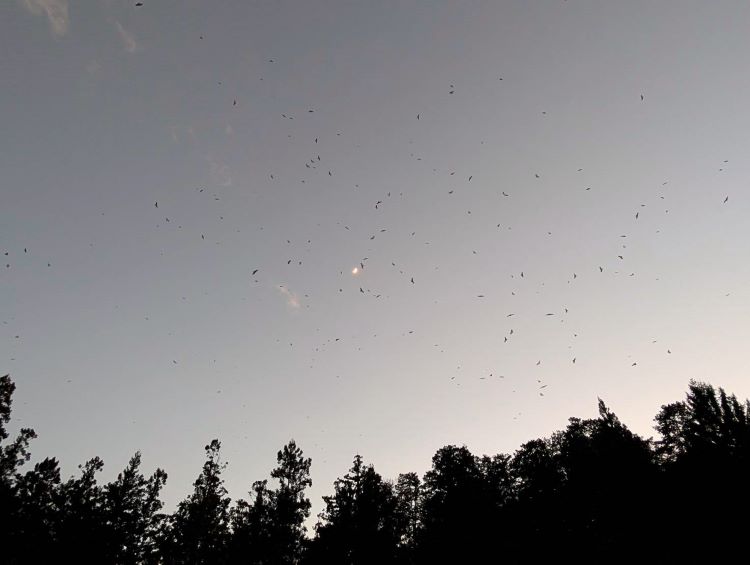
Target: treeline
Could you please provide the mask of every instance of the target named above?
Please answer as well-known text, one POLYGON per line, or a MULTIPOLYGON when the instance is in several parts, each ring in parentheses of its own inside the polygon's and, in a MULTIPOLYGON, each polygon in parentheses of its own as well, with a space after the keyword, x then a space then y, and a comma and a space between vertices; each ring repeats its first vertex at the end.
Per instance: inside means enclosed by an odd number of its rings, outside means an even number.
POLYGON ((336 480, 313 532, 304 528, 312 506, 305 493, 310 484, 311 461, 292 440, 280 450, 269 481, 253 482, 248 497, 232 503, 224 486, 220 442, 214 439, 205 449, 207 458, 190 494, 171 514, 162 512, 160 493, 168 477, 160 468, 148 477, 141 472, 138 452, 114 481, 100 486, 96 477, 104 463, 97 457, 80 466, 80 474, 63 481, 57 459, 48 458, 23 471, 35 433, 25 428, 11 442, 7 431, 14 385, 7 375, 0 379, 0 563, 195 564, 352 564, 531 563, 550 560, 674 562, 679 555, 690 563, 710 553, 713 561, 742 548, 750 513, 750 405, 709 385, 692 381, 685 400, 663 406, 655 418, 656 440, 636 436, 600 400, 598 419, 571 418, 566 428, 546 438, 529 441, 512 454, 474 456, 466 447, 446 446, 433 455, 431 469, 424 474, 406 473, 389 482, 357 454, 347 474, 336 480))

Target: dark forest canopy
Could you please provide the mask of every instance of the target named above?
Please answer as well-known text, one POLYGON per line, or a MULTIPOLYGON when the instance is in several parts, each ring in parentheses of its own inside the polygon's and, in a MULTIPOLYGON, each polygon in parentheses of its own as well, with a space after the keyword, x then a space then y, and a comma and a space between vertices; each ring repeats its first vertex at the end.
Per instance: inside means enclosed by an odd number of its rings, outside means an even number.
POLYGON ((12 440, 7 430, 15 386, 8 375, 0 378, 0 563, 335 564, 513 563, 572 558, 580 562, 641 560, 649 562, 674 560, 678 554, 696 559, 702 553, 729 553, 747 530, 750 495, 750 404, 708 384, 691 381, 685 400, 664 405, 654 419, 659 439, 645 439, 631 432, 600 399, 597 419, 571 418, 566 428, 546 438, 528 441, 512 454, 475 456, 464 446, 449 445, 438 450, 423 478, 408 472, 388 481, 358 454, 349 470, 335 482, 312 533, 304 527, 312 506, 304 491, 311 485, 311 462, 293 440, 280 450, 270 479, 252 483, 247 499, 231 501, 224 486, 220 441, 214 439, 205 447, 206 459, 190 493, 172 514, 163 513, 160 492, 168 477, 160 468, 147 477, 141 471, 138 451, 113 482, 102 485, 96 479, 104 463, 97 457, 81 465, 79 475, 63 481, 57 459, 47 458, 28 468, 29 444, 37 435, 25 428, 12 440))

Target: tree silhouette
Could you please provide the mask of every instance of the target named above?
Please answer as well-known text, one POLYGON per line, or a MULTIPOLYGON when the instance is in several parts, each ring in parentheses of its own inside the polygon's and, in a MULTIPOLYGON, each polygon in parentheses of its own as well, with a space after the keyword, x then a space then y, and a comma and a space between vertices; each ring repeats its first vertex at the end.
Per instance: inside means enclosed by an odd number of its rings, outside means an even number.
POLYGON ((420 562, 427 563, 442 560, 449 562, 481 562, 492 556, 494 543, 489 541, 490 530, 495 520, 493 501, 488 495, 488 489, 478 460, 465 446, 459 447, 450 445, 439 449, 432 459, 432 468, 425 473, 423 482, 422 525, 418 540, 420 562))
POLYGON ((157 513, 163 506, 159 498, 160 492, 166 482, 167 474, 159 468, 148 480, 140 472, 141 456, 140 452, 136 452, 124 470, 118 475, 117 479, 104 487, 104 518, 109 530, 107 540, 107 561, 127 565, 154 561, 156 554, 156 536, 159 524, 157 513))
POLYGON ((230 507, 218 439, 206 446, 206 460, 190 494, 172 514, 161 514, 160 494, 168 475, 159 468, 148 478, 140 472, 141 456, 137 451, 116 479, 102 486, 96 480, 104 464, 97 456, 80 466, 78 475, 62 481, 57 459, 45 458, 24 472, 34 431, 25 427, 11 442, 7 431, 15 386, 7 375, 0 379, 0 563, 18 564, 63 562, 122 565, 193 564, 418 565, 440 563, 525 563, 551 560, 587 562, 600 561, 728 561, 736 553, 730 541, 742 539, 749 522, 746 511, 750 497, 750 405, 710 385, 691 380, 685 400, 663 405, 655 418, 656 440, 644 439, 630 431, 600 399, 597 419, 570 418, 564 429, 523 444, 515 453, 475 456, 464 446, 449 445, 438 450, 422 480, 416 473, 403 473, 391 484, 358 454, 347 473, 335 482, 311 539, 304 528, 312 506, 305 493, 310 484, 311 462, 292 439, 279 452, 271 477, 274 488, 265 479, 253 483, 249 498, 230 507))
MULTIPOLYGON (((0 480, 3 487, 9 488, 18 469, 31 458, 28 450, 29 442, 37 437, 35 432, 28 428, 22 428, 14 441, 7 445, 2 445, 0 449, 0 480)), ((10 420, 12 401, 12 396, 15 390, 15 385, 10 379, 9 374, 0 378, 0 444, 4 443, 9 436, 5 426, 10 420)))
POLYGON ((54 459, 46 458, 24 474, 17 474, 15 488, 17 511, 11 533, 13 538, 11 543, 4 546, 12 551, 7 557, 9 563, 37 563, 52 562, 57 556, 57 541, 60 537, 60 521, 61 517, 58 504, 61 500, 60 489, 61 480, 58 462, 54 459))
POLYGON ((418 534, 421 526, 422 501, 421 482, 417 473, 410 472, 400 474, 394 486, 394 492, 396 499, 396 515, 398 522, 398 531, 402 534, 399 543, 399 560, 404 563, 414 563, 416 558, 415 554, 418 534))
POLYGON ((278 481, 278 489, 269 489, 266 480, 253 482, 250 503, 240 499, 231 510, 232 538, 230 545, 230 563, 269 564, 295 564, 300 562, 306 543, 306 530, 304 523, 309 515, 311 504, 305 493, 311 482, 310 473, 311 459, 304 457, 303 453, 294 440, 290 440, 277 454, 277 464, 270 476, 278 481))
MULTIPOLYGON (((32 429, 26 428, 21 429, 17 437, 9 443, 5 442, 10 436, 5 426, 10 422, 12 407, 12 398, 16 387, 7 374, 0 378, 0 545, 4 550, 9 562, 22 562, 29 554, 24 552, 25 546, 30 540, 29 532, 39 526, 26 522, 33 519, 26 511, 32 509, 23 506, 18 491, 18 471, 30 459, 29 442, 37 436, 32 429)), ((29 503, 28 491, 24 491, 26 502, 29 503)), ((49 467, 48 462, 40 471, 49 467)))
POLYGON ((395 563, 401 537, 400 524, 397 515, 397 501, 391 485, 382 479, 372 465, 364 465, 361 455, 356 455, 351 469, 334 483, 334 495, 324 497, 325 509, 319 516, 320 521, 316 528, 317 537, 310 551, 309 563, 360 564, 395 563))
POLYGON ((102 487, 98 485, 96 475, 104 468, 101 458, 95 457, 80 466, 80 476, 71 478, 61 484, 59 505, 60 515, 59 545, 57 550, 67 562, 78 562, 95 563, 105 552, 105 542, 107 534, 104 512, 104 500, 102 487))
POLYGON ((279 551, 276 555, 277 563, 285 565, 298 563, 301 557, 304 543, 306 530, 304 522, 309 515, 311 504, 305 493, 305 489, 312 485, 310 476, 311 458, 304 458, 303 453, 294 440, 290 440, 277 454, 277 467, 272 470, 271 477, 278 480, 279 486, 272 495, 274 511, 274 519, 272 523, 272 533, 274 545, 279 551))
POLYGON ((221 462, 220 453, 221 443, 215 438, 205 447, 206 459, 201 473, 195 481, 193 494, 181 502, 176 511, 167 522, 162 532, 160 544, 164 559, 167 563, 184 564, 211 564, 224 563, 226 559, 226 550, 230 535, 229 524, 229 506, 231 501, 228 497, 221 474, 226 467, 226 463, 221 462))
POLYGON ((644 538, 652 529, 652 515, 644 510, 650 502, 657 469, 650 442, 634 434, 599 399, 599 418, 590 420, 570 419, 568 427, 556 437, 559 454, 559 462, 564 478, 561 494, 566 551, 568 555, 582 555, 583 547, 591 559, 619 548, 627 548, 630 541, 644 538), (640 514, 638 521, 632 518, 640 514))
POLYGON ((229 558, 230 563, 259 565, 272 563, 277 553, 274 542, 275 525, 274 520, 274 499, 271 492, 267 486, 267 480, 253 482, 250 503, 239 499, 231 511, 232 535, 229 558))
POLYGON ((655 418, 657 430, 662 436, 656 443, 656 451, 663 462, 664 475, 661 485, 662 498, 661 505, 670 509, 671 519, 663 523, 664 536, 684 546, 692 541, 689 532, 699 531, 705 540, 714 540, 714 559, 719 551, 727 551, 726 545, 717 543, 721 539, 740 539, 746 530, 748 521, 742 508, 747 508, 750 503, 750 486, 747 479, 750 474, 750 406, 747 401, 742 405, 734 395, 728 396, 723 389, 692 380, 685 400, 663 406, 655 418))

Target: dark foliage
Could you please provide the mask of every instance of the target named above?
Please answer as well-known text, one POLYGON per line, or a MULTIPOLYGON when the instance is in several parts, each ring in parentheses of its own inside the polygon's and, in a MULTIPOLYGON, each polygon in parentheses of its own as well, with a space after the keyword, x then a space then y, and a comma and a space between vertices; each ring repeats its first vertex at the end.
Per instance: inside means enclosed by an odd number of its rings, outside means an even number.
POLYGON ((513 455, 475 456, 464 445, 439 448, 423 478, 408 472, 389 482, 358 454, 347 474, 335 481, 333 494, 324 498, 325 507, 311 537, 304 526, 312 507, 305 490, 311 486, 311 462, 293 440, 280 450, 270 480, 254 481, 248 498, 232 504, 224 484, 220 441, 214 440, 205 447, 206 459, 191 494, 170 514, 163 514, 160 493, 168 476, 159 468, 148 478, 140 472, 141 456, 138 451, 114 481, 101 486, 96 479, 104 464, 97 456, 79 467, 78 475, 62 481, 57 460, 49 457, 22 471, 30 459, 29 444, 36 436, 32 429, 21 429, 12 441, 7 430, 15 386, 7 375, 0 379, 0 562, 12 564, 40 563, 167 564, 344 565, 466 563, 518 563, 555 561, 666 562, 728 559, 749 525, 747 508, 750 501, 750 405, 707 384, 691 381, 685 400, 662 406, 655 419, 658 440, 642 438, 630 431, 600 399, 597 419, 570 419, 566 428, 546 438, 527 441, 513 455))
POLYGON ((372 465, 365 465, 361 456, 357 455, 349 472, 334 482, 335 495, 324 497, 326 508, 320 515, 320 521, 316 527, 316 537, 307 557, 310 563, 325 563, 333 565, 354 563, 371 564, 395 562, 402 534, 401 523, 398 518, 397 501, 392 485, 383 480, 372 465))

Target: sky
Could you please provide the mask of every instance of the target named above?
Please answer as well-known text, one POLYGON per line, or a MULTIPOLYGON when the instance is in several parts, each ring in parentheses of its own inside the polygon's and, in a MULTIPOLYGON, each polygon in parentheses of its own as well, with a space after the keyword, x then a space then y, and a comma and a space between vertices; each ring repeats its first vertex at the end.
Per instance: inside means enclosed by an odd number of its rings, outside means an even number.
POLYGON ((170 475, 162 496, 168 510, 188 494, 204 460, 203 445, 220 438, 230 497, 246 497, 253 481, 269 477, 277 450, 292 437, 312 459, 313 517, 358 452, 385 477, 428 470, 434 451, 447 444, 466 445, 476 454, 513 453, 522 443, 565 427, 569 416, 594 417, 599 397, 633 430, 649 438, 659 406, 683 398, 691 378, 749 397, 747 339, 750 334, 750 161, 745 156, 750 143, 750 4, 740 1, 416 1, 142 0, 15 0, 0 3, 0 368, 17 383, 12 424, 36 429, 32 460, 56 455, 66 478, 93 455, 104 458, 103 481, 112 479, 140 449, 145 473, 162 466, 170 475))

